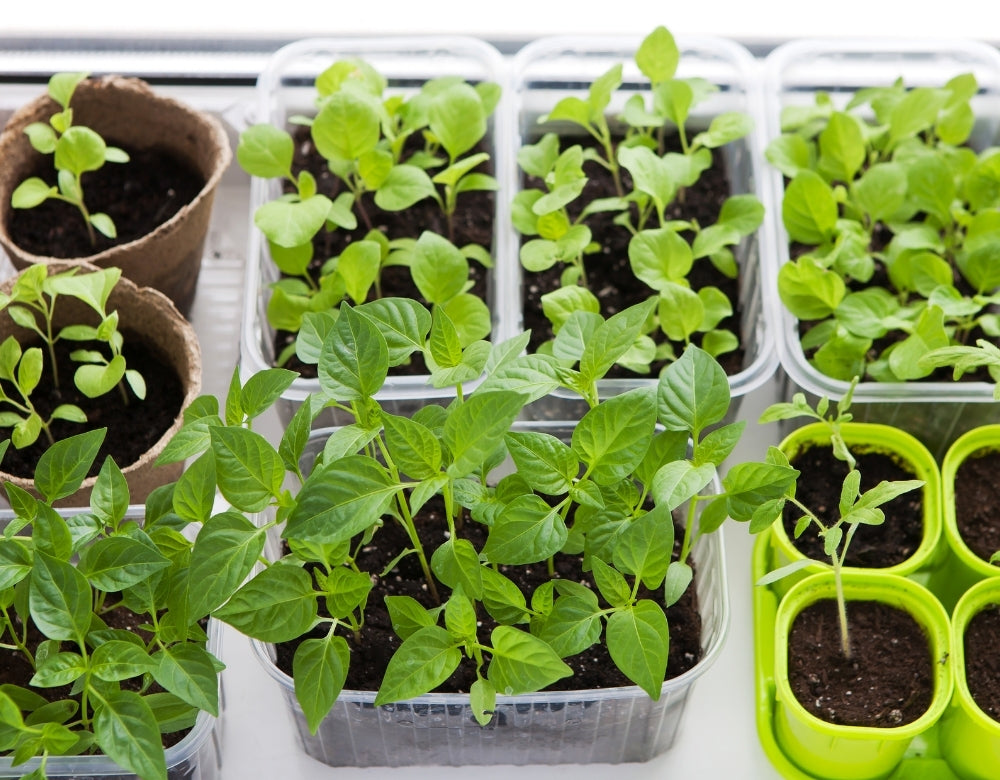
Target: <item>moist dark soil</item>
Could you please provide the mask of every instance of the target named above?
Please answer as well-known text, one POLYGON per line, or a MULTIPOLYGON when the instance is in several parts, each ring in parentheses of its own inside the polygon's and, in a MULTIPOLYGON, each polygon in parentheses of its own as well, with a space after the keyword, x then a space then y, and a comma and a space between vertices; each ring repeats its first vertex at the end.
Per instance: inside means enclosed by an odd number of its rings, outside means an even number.
MULTIPOLYGON (((51 702, 56 702, 71 698, 79 701, 79 694, 74 693, 69 685, 50 688, 30 687, 29 682, 34 674, 34 669, 24 655, 19 652, 4 650, 0 655, 0 685, 14 685, 27 688, 51 702)), ((118 607, 103 614, 102 618, 109 628, 127 630, 139 635, 148 640, 150 636, 139 627, 149 621, 147 616, 137 614, 123 607, 118 607)), ((39 644, 47 639, 33 624, 29 622, 26 643, 33 656, 39 644)), ((184 729, 179 731, 161 735, 164 748, 168 748, 180 742, 191 730, 184 729)), ((122 689, 143 692, 141 678, 133 678, 120 682, 122 689)), ((78 648, 72 643, 66 641, 61 649, 65 652, 79 652, 78 648)), ((21 631, 23 624, 11 609, 15 630, 21 631)), ((147 692, 156 692, 164 690, 154 683, 147 692)))
MULTIPOLYGON (((376 578, 374 587, 369 597, 360 644, 349 634, 345 634, 351 647, 351 660, 345 689, 371 691, 379 688, 390 658, 402 642, 393 631, 383 600, 386 595, 408 595, 429 608, 437 606, 426 587, 416 558, 411 554, 384 576, 376 578)), ((694 666, 701 658, 701 620, 695 590, 692 586, 678 603, 667 609, 670 639, 667 679, 676 677, 694 666)), ((576 656, 563 659, 573 670, 573 676, 562 679, 545 690, 574 690, 628 686, 633 685, 615 666, 602 642, 576 656)), ((412 546, 399 524, 389 523, 379 531, 357 560, 363 571, 380 572, 403 549, 412 546)), ((501 566, 500 571, 528 595, 549 578, 544 562, 528 566, 501 566)), ((443 518, 422 511, 420 534, 428 553, 445 541, 446 535, 443 518)), ((594 589, 590 574, 581 572, 581 557, 559 555, 555 557, 556 577, 574 580, 594 589)), ((467 658, 455 673, 435 691, 440 693, 467 692, 476 678, 475 670, 467 658)), ((291 676, 292 658, 300 640, 277 645, 277 666, 291 676)), ((463 525, 462 536, 469 538, 477 549, 481 549, 486 537, 486 527, 469 519, 463 525)), ((482 613, 480 617, 480 637, 486 641, 496 624, 488 614, 482 613)), ((640 597, 657 599, 662 605, 662 593, 643 592, 640 597)), ((676 554, 684 534, 677 533, 676 554)), ((442 601, 448 597, 446 589, 441 595, 442 601)))
POLYGON ((931 658, 928 639, 916 620, 903 610, 875 601, 848 602, 847 611, 852 653, 850 660, 843 657, 836 603, 832 598, 807 606, 793 621, 788 644, 788 677, 794 696, 809 712, 830 723, 854 726, 895 727, 912 723, 927 711, 933 696, 935 659, 931 658))
MULTIPOLYGON (((388 212, 376 207, 372 193, 365 193, 354 209, 358 217, 358 228, 350 232, 340 228, 333 231, 321 230, 314 240, 314 258, 309 270, 313 278, 318 278, 321 266, 329 259, 339 255, 352 242, 363 239, 374 228, 391 240, 418 237, 427 230, 446 237, 458 248, 473 243, 492 251, 495 208, 495 193, 474 191, 459 195, 451 226, 441 209, 433 199, 425 199, 400 212, 388 212)), ((292 131, 297 145, 292 166, 296 173, 308 169, 316 179, 318 191, 333 199, 347 190, 341 180, 331 172, 326 161, 316 150, 306 127, 299 127, 292 131)), ((427 305, 411 279, 408 269, 401 267, 391 267, 384 270, 382 278, 382 297, 409 297, 427 305)), ((489 272, 473 259, 470 263, 471 292, 486 301, 488 296, 489 272)), ((391 375, 415 375, 428 373, 421 356, 415 355, 409 364, 392 368, 391 375)), ((304 377, 315 378, 316 366, 302 363, 294 356, 284 367, 297 371, 304 377)), ((280 355, 282 350, 294 340, 295 334, 280 330, 275 336, 275 354, 280 355)), ((477 172, 494 174, 492 159, 476 168, 477 172)), ((490 151, 484 142, 469 154, 490 151)), ((403 156, 413 151, 417 139, 412 139, 403 156)))
MULTIPOLYGON (((116 245, 127 243, 146 235, 168 220, 181 208, 195 199, 205 185, 204 177, 181 161, 157 149, 140 150, 122 147, 129 153, 130 161, 126 163, 107 163, 98 170, 85 173, 81 176, 85 202, 90 213, 108 213, 116 226, 117 238, 112 240, 95 231, 96 243, 91 242, 83 217, 75 206, 51 199, 33 209, 10 209, 8 230, 14 244, 36 255, 64 258, 88 257, 116 245)), ((42 158, 33 174, 54 185, 57 177, 49 156, 42 158)))
POLYGON ((996 652, 1000 644, 1000 608, 994 605, 981 611, 970 620, 967 626, 964 639, 965 671, 967 684, 973 699, 982 710, 995 720, 1000 721, 1000 653, 996 652))
POLYGON ((975 453, 964 461, 958 468, 955 475, 955 514, 958 531, 969 548, 979 557, 987 562, 1000 548, 1000 471, 1000 453, 994 450, 975 453))
MULTIPOLYGON (((657 293, 634 275, 629 262, 628 247, 632 234, 624 227, 614 224, 612 214, 598 213, 585 220, 592 232, 592 240, 601 247, 599 252, 584 257, 588 289, 600 300, 602 316, 606 318, 632 305, 640 303, 657 293)), ((689 188, 667 208, 665 218, 669 220, 694 220, 704 227, 715 223, 723 203, 732 193, 725 159, 719 150, 713 150, 713 166, 704 172, 697 183, 689 188)), ((559 288, 562 267, 556 266, 543 272, 532 272, 522 269, 522 300, 524 328, 532 333, 529 350, 533 352, 544 342, 553 338, 552 326, 542 311, 541 296, 559 288)), ((718 287, 731 301, 734 314, 720 322, 718 328, 732 330, 743 345, 740 322, 739 280, 722 275, 706 257, 695 262, 688 278, 693 290, 708 286, 718 287)), ((589 180, 577 203, 586 204, 597 198, 613 197, 617 194, 611 173, 593 161, 586 161, 583 166, 589 180)), ((731 375, 742 371, 744 351, 742 347, 738 350, 719 356, 720 365, 731 375)), ((636 373, 616 365, 606 374, 610 378, 637 377, 636 373)), ((679 151, 679 143, 675 136, 666 141, 668 151, 679 151)), ((632 187, 630 174, 622 169, 623 185, 627 192, 632 187)), ((541 181, 526 176, 523 186, 541 188, 541 181)), ((652 365, 650 374, 656 376, 667 363, 659 362, 652 365)), ((575 219, 581 207, 571 203, 567 208, 575 219)), ((674 342, 675 355, 680 353, 685 345, 674 342)), ((700 337, 697 333, 692 340, 700 346, 700 337)), ((665 334, 650 335, 664 341, 665 334)), ((590 142, 573 138, 586 147, 590 142)))
MULTIPOLYGON (((923 493, 918 489, 897 497, 881 507, 885 514, 885 522, 878 526, 860 525, 848 549, 846 565, 870 568, 883 568, 899 564, 914 554, 921 542, 923 531, 923 493)), ((836 521, 843 481, 848 472, 846 464, 833 456, 832 449, 826 446, 812 446, 792 459, 792 465, 801 472, 796 489, 796 497, 828 526, 836 521)), ((913 479, 915 475, 897 457, 874 451, 865 451, 856 447, 851 449, 861 475, 861 491, 865 492, 881 482, 913 479)), ((803 513, 790 503, 786 503, 782 520, 786 532, 796 548, 806 556, 815 560, 827 561, 822 539, 814 525, 809 526, 799 539, 794 539, 794 528, 803 513)))
MULTIPOLYGON (((44 420, 60 404, 75 404, 86 412, 88 422, 84 424, 56 420, 50 425, 55 441, 92 429, 107 427, 107 434, 91 471, 91 476, 96 475, 108 454, 121 469, 134 463, 159 440, 170 427, 180 411, 184 397, 184 390, 180 379, 164 357, 133 334, 125 331, 123 352, 129 368, 138 370, 145 379, 147 391, 145 400, 138 400, 124 381, 127 403, 120 392, 115 390, 95 399, 86 398, 74 385, 73 375, 77 366, 68 356, 75 349, 96 349, 108 354, 106 346, 84 342, 56 342, 56 353, 60 384, 59 390, 55 389, 47 351, 44 346, 45 366, 40 383, 32 395, 32 401, 44 420)), ((3 472, 32 479, 39 456, 50 446, 43 432, 35 444, 20 450, 10 446, 2 461, 3 472)), ((17 392, 4 381, 2 385, 6 395, 18 398, 17 392)), ((12 428, 0 428, 0 440, 10 437, 12 428)))

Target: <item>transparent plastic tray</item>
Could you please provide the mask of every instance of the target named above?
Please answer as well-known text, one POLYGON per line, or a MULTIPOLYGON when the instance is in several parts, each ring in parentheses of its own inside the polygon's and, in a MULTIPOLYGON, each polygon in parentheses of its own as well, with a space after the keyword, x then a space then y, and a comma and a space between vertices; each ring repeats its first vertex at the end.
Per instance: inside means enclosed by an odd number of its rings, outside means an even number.
MULTIPOLYGON (((843 106, 859 88, 890 85, 901 76, 907 86, 941 86, 956 74, 974 72, 981 90, 972 103, 978 120, 969 143, 977 150, 1000 142, 1000 53, 993 47, 976 41, 881 39, 800 39, 777 47, 764 58, 763 86, 767 140, 780 136, 780 110, 787 105, 812 105, 817 91, 827 91, 838 106, 843 106)), ((994 402, 992 384, 980 382, 928 382, 882 383, 863 380, 854 392, 852 410, 855 420, 896 425, 921 439, 939 460, 951 442, 966 430, 988 422, 1000 421, 1000 404, 994 402)), ((781 365, 787 377, 786 398, 803 391, 814 401, 822 395, 838 401, 848 389, 848 383, 824 375, 807 362, 798 337, 798 321, 784 308, 777 293, 778 269, 789 260, 789 239, 780 218, 783 193, 782 175, 769 165, 765 173, 771 193, 770 221, 776 234, 775 252, 765 255, 762 276, 766 309, 781 365)))
MULTIPOLYGON (((623 83, 614 96, 608 113, 620 114, 628 97, 648 88, 648 80, 638 69, 633 59, 641 39, 606 36, 561 36, 541 38, 528 44, 512 58, 512 85, 516 126, 513 141, 512 160, 522 145, 535 142, 541 134, 537 120, 566 96, 585 97, 592 81, 616 64, 623 65, 623 83)), ((746 137, 725 146, 727 168, 733 194, 754 194, 768 207, 769 190, 760 164, 764 131, 758 62, 743 45, 729 39, 678 35, 676 41, 681 53, 677 77, 703 77, 719 88, 710 99, 694 108, 689 122, 694 126, 707 126, 712 117, 728 110, 748 114, 754 121, 754 130, 746 137)), ((778 362, 764 317, 760 273, 761 258, 771 254, 772 236, 765 219, 760 231, 734 248, 741 270, 738 312, 745 354, 741 371, 729 377, 735 412, 740 398, 771 378, 778 362)), ((515 329, 504 335, 514 335, 524 330, 521 300, 524 275, 518 257, 521 238, 508 223, 514 262, 503 267, 502 287, 516 292, 516 318, 505 320, 515 329)), ((540 418, 570 418, 587 409, 578 403, 580 397, 565 391, 557 391, 546 409, 542 403, 534 405, 540 418)), ((602 398, 656 383, 655 376, 601 380, 597 390, 602 398)), ((513 195, 520 190, 520 171, 515 165, 504 184, 513 195)))

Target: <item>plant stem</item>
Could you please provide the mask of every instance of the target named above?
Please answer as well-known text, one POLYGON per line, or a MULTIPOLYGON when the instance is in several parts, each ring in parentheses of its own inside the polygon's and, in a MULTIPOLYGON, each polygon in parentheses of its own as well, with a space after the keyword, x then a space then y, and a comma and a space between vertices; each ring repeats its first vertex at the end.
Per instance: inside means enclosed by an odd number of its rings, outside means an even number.
POLYGON ((846 608, 846 601, 844 593, 842 575, 842 559, 835 554, 833 555, 834 567, 833 565, 838 613, 841 635, 841 647, 843 655, 846 659, 850 659, 852 655, 848 626, 846 608))

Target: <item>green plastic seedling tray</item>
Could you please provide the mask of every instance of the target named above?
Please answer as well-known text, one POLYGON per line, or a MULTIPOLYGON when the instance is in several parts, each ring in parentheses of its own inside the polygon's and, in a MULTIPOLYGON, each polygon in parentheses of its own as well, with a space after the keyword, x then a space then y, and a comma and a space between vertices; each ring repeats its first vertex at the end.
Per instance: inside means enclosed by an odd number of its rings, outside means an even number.
MULTIPOLYGON (((779 596, 769 587, 755 584, 768 571, 767 564, 771 542, 771 530, 759 534, 754 544, 752 564, 752 577, 754 620, 755 678, 756 725, 761 745, 772 764, 785 780, 829 780, 823 776, 813 774, 795 764, 787 757, 778 743, 774 733, 775 687, 773 674, 774 664, 774 627, 779 596)), ((939 726, 935 726, 913 741, 899 765, 886 780, 962 780, 950 767, 942 755, 938 742, 939 726)))

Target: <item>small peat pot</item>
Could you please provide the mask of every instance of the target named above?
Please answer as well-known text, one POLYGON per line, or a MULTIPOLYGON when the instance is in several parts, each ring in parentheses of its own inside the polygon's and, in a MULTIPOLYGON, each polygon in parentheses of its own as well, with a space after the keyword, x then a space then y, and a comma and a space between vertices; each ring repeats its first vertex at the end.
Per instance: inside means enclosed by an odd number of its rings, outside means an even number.
POLYGON ((988 425, 976 428, 959 437, 949 449, 942 463, 943 515, 944 533, 949 552, 947 563, 933 579, 933 588, 948 609, 953 606, 967 589, 980 580, 1000 575, 1000 568, 989 563, 990 557, 1000 549, 1000 506, 995 464, 1000 461, 1000 425, 988 425))
POLYGON ((69 100, 74 130, 93 130, 109 145, 126 151, 129 162, 108 162, 96 171, 86 167, 83 197, 90 212, 108 216, 116 226, 116 240, 95 233, 92 242, 87 240, 89 225, 74 205, 51 199, 30 208, 12 208, 12 195, 29 177, 40 177, 48 185, 56 184, 52 158, 37 151, 25 131, 29 126, 45 126, 62 107, 47 93, 13 113, 0 135, 0 244, 18 269, 34 264, 88 263, 101 267, 117 266, 140 287, 152 287, 166 294, 185 315, 194 299, 215 192, 232 158, 228 136, 219 119, 157 94, 141 79, 114 76, 81 80, 69 100), (97 199, 97 175, 116 179, 108 188, 110 193, 97 199), (70 242, 71 227, 83 236, 79 246, 70 242), (179 178, 160 192, 168 174, 179 178))
POLYGON ((952 656, 955 672, 955 689, 952 704, 940 723, 941 746, 951 768, 964 780, 990 780, 996 776, 1000 760, 1000 722, 996 719, 1000 713, 1000 659, 1000 579, 995 578, 979 582, 967 591, 958 602, 952 616, 952 656))
MULTIPOLYGON (((40 353, 31 398, 42 397, 37 405, 41 419, 47 420, 54 440, 97 428, 107 428, 96 469, 108 454, 114 458, 127 478, 132 503, 142 504, 153 489, 179 478, 184 462, 158 466, 156 460, 183 422, 183 412, 200 393, 202 374, 201 346, 193 328, 164 294, 149 287, 140 287, 124 277, 117 278, 119 269, 99 269, 89 265, 57 264, 31 267, 0 284, 0 296, 16 296, 0 315, 0 342, 6 374, 3 393, 21 400, 11 383, 15 373, 23 387, 29 350, 40 353), (39 277, 41 267, 47 271, 43 285, 65 271, 77 271, 69 277, 75 280, 90 274, 99 275, 112 287, 99 293, 107 296, 100 315, 92 303, 64 292, 51 299, 46 293, 41 299, 52 308, 52 331, 59 334, 67 326, 101 330, 114 321, 128 371, 138 370, 146 389, 144 401, 136 397, 128 374, 99 398, 89 398, 77 387, 75 373, 83 364, 62 354, 65 347, 90 350, 93 369, 112 359, 107 343, 96 341, 74 342, 62 337, 56 345, 61 375, 60 390, 54 390, 48 350, 26 318, 38 324, 27 305, 16 305, 19 281, 27 276, 39 277), (83 422, 53 411, 55 405, 73 401, 86 418, 83 422), (21 325, 12 317, 13 310, 20 310, 21 325), (10 348, 21 362, 11 364, 10 348)), ((48 444, 44 432, 20 450, 11 445, 4 456, 0 479, 35 493, 34 473, 37 460, 48 444)), ((57 502, 61 506, 87 505, 96 479, 96 471, 87 478, 77 492, 57 502)), ((4 420, 3 438, 21 436, 12 418, 4 420)), ((4 415, 17 407, 3 403, 4 415)), ((18 409, 13 416, 28 416, 18 409)))
MULTIPOLYGON (((859 470, 871 484, 862 484, 863 491, 882 480, 919 479, 925 483, 921 490, 900 496, 885 506, 886 520, 882 526, 860 526, 852 545, 847 562, 848 567, 876 568, 883 572, 926 580, 945 554, 938 543, 941 533, 939 469, 929 451, 913 436, 894 427, 870 423, 845 423, 840 427, 847 445, 859 462, 859 470), (883 551, 880 539, 893 547, 883 551)), ((791 432, 778 446, 801 473, 798 479, 797 496, 812 508, 826 506, 835 512, 847 464, 832 457, 828 427, 821 423, 806 425, 791 432), (829 482, 829 489, 820 488, 819 478, 829 482)), ((806 533, 800 540, 794 540, 791 532, 798 518, 793 507, 787 506, 784 521, 772 525, 770 570, 806 557, 824 561, 822 542, 815 534, 806 533), (819 548, 802 550, 799 545, 817 543, 819 548)), ((824 570, 823 564, 818 563, 773 584, 777 592, 783 593, 799 578, 824 570)))
POLYGON ((836 586, 832 573, 822 573, 798 582, 779 603, 775 619, 774 648, 775 712, 773 726, 775 741, 786 758, 811 777, 827 780, 873 780, 888 777, 900 763, 912 741, 932 728, 947 709, 953 691, 951 637, 948 615, 937 599, 921 585, 898 575, 854 570, 844 573, 843 584, 853 653, 851 660, 844 660, 839 650, 840 640, 835 598, 836 586), (800 623, 811 610, 820 611, 820 625, 809 629, 811 642, 822 630, 830 635, 823 644, 833 645, 836 658, 820 662, 824 680, 844 678, 846 690, 815 688, 816 676, 805 669, 808 655, 796 636, 800 623), (881 704, 872 706, 872 712, 879 711, 878 725, 831 722, 826 718, 853 720, 836 701, 835 696, 853 703, 875 685, 886 691, 881 704), (901 618, 900 629, 889 636, 884 623, 892 614, 901 618), (804 685, 807 692, 804 704, 793 691, 793 686, 804 685), (894 680, 876 683, 883 671, 897 675, 894 680), (867 655, 868 644, 881 654, 876 660, 867 655), (904 637, 916 645, 912 651, 902 649, 908 644, 904 637), (877 615, 873 625, 866 618, 869 612, 877 615))

